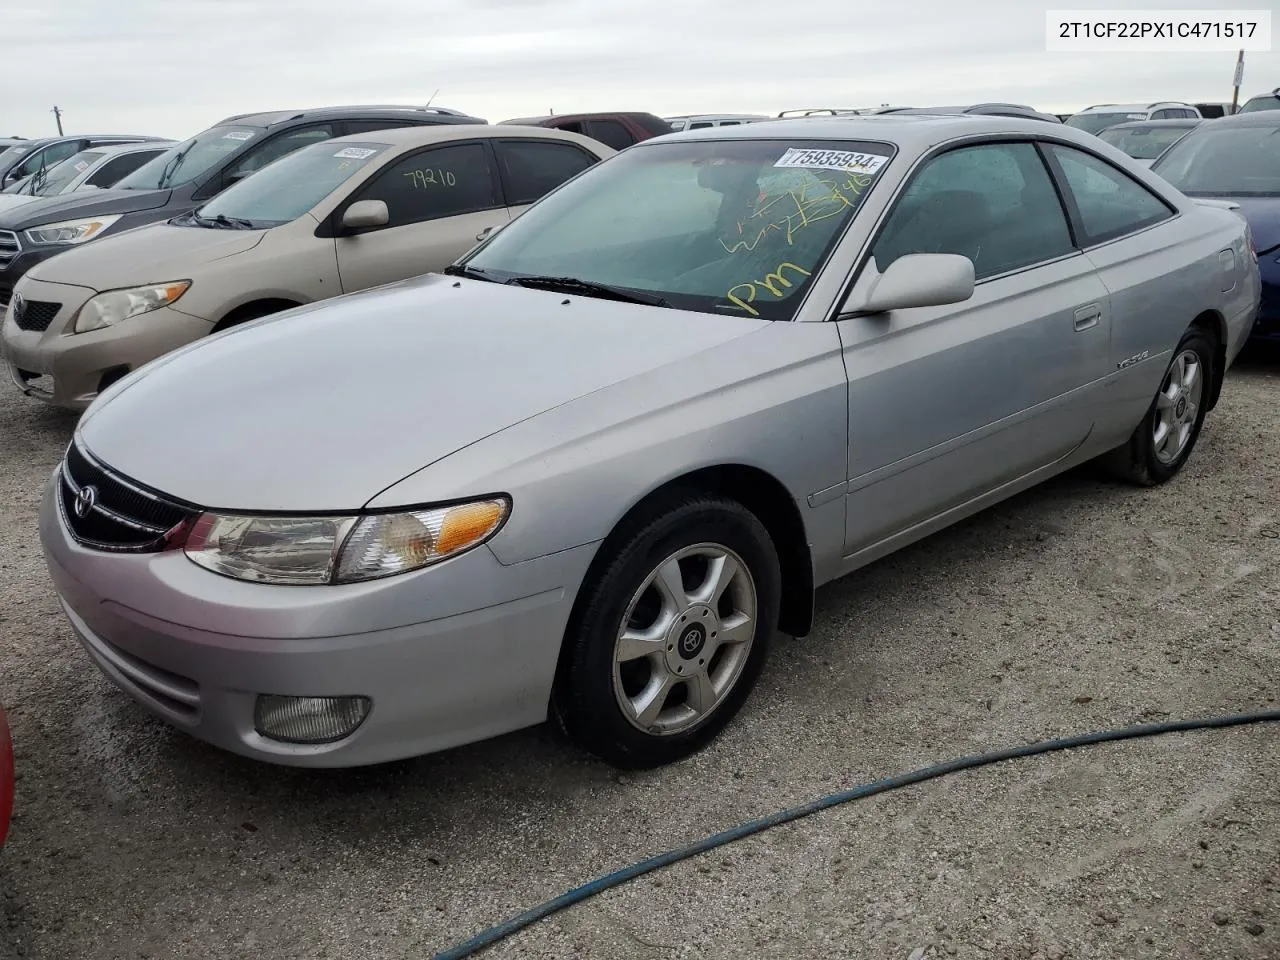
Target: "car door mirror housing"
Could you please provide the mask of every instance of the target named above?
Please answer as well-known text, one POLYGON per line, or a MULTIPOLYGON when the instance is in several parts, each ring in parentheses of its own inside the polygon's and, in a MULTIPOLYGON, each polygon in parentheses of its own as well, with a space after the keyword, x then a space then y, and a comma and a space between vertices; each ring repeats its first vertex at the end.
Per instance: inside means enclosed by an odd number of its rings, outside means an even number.
POLYGON ((361 200, 350 205, 342 215, 342 225, 344 230, 351 231, 368 230, 386 226, 389 222, 389 210, 384 200, 361 200))
POLYGON ((931 306, 940 306, 964 302, 972 296, 975 283, 975 269, 972 260, 961 255, 930 253, 902 255, 868 284, 857 283, 842 306, 841 315, 856 314, 860 315, 884 313, 892 310, 931 306))

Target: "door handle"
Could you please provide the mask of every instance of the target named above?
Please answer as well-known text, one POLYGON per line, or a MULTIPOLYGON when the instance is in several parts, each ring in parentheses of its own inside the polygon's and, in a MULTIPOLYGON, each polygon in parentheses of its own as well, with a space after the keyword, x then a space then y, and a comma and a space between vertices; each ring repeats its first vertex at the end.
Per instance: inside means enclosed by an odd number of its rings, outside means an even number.
POLYGON ((1074 315, 1074 329, 1078 332, 1088 329, 1097 325, 1102 317, 1102 310, 1099 304, 1091 304, 1077 309, 1074 315))

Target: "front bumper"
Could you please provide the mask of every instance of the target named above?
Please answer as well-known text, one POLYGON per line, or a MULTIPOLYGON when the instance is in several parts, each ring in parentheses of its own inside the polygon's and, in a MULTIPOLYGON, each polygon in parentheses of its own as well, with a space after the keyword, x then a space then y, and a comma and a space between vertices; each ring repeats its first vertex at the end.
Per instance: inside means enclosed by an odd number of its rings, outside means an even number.
POLYGON ((170 307, 158 309, 105 328, 84 333, 74 333, 74 316, 95 292, 85 287, 37 280, 25 280, 19 291, 29 303, 57 304, 57 312, 43 330, 22 330, 7 314, 0 330, 0 351, 15 386, 29 396, 68 410, 82 411, 107 384, 142 365, 210 333, 214 324, 170 307))
POLYGON ((596 547, 591 545, 504 567, 485 546, 425 570, 361 584, 319 587, 270 586, 230 580, 196 566, 180 551, 145 554, 112 554, 85 549, 72 539, 62 518, 56 481, 49 483, 41 509, 40 534, 47 564, 67 618, 91 658, 113 682, 154 714, 195 736, 232 752, 278 764, 321 767, 365 765, 425 754, 508 732, 545 721, 561 642, 573 600, 596 547), (297 696, 367 696, 374 702, 366 720, 345 739, 320 745, 299 745, 271 739, 255 731, 254 709, 258 694, 297 696))
MULTIPOLYGON (((67 249, 67 246, 50 246, 32 247, 28 245, 20 247, 16 253, 10 256, 8 248, 0 248, 0 314, 8 303, 14 289, 19 281, 30 269, 67 249)), ((18 231, 4 231, 8 234, 18 236, 18 231)))

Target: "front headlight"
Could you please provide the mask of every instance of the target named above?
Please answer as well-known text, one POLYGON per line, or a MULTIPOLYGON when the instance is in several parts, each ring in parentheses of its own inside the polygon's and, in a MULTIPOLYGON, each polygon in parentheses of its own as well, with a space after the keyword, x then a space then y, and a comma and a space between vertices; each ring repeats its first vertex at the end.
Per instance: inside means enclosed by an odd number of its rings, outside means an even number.
POLYGON ((121 218, 120 214, 47 224, 25 230, 27 237, 33 244, 64 244, 71 245, 86 242, 97 237, 121 218))
POLYGON ((74 332, 79 333, 103 328, 137 315, 152 311, 176 302, 192 284, 188 279, 162 284, 104 292, 93 297, 82 306, 76 316, 74 324, 74 332))
POLYGON ((370 580, 415 570, 441 561, 482 544, 498 531, 510 513, 511 501, 504 496, 451 505, 396 513, 330 517, 255 517, 206 514, 197 519, 184 547, 186 555, 194 562, 214 572, 237 579, 273 584, 314 585, 350 583, 370 580))

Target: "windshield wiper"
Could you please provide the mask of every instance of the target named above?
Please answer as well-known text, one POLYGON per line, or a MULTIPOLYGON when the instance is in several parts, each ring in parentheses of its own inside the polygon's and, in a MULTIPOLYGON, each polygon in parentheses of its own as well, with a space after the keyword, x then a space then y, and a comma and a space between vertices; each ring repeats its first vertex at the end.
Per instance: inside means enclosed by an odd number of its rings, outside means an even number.
POLYGON ((459 276, 489 282, 501 282, 479 269, 465 265, 450 264, 442 271, 444 275, 455 276, 459 276))
POLYGON ((193 222, 202 226, 213 226, 232 229, 255 229, 252 221, 241 218, 232 218, 222 214, 211 217, 202 216, 196 210, 189 214, 193 222))
POLYGON ((670 307, 670 303, 665 299, 657 295, 645 294, 618 287, 586 281, 572 277, 531 276, 509 278, 505 283, 515 285, 584 295, 624 302, 663 307, 670 307))
POLYGON ((178 167, 195 144, 193 143, 185 149, 180 151, 166 163, 157 181, 156 189, 167 187, 170 176, 175 175, 178 167))

